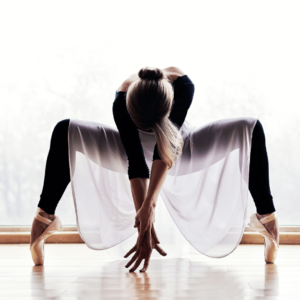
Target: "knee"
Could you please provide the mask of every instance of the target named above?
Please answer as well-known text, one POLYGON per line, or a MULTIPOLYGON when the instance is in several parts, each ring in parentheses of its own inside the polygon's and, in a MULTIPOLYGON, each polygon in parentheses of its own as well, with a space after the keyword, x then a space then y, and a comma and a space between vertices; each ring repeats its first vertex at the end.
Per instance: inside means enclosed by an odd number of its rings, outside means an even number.
POLYGON ((69 125, 70 119, 66 119, 61 121, 56 124, 53 130, 52 138, 58 139, 67 137, 69 125))
POLYGON ((69 119, 65 119, 63 120, 58 122, 55 126, 53 131, 61 131, 66 129, 67 128, 68 128, 70 120, 69 119))
POLYGON ((262 142, 265 142, 265 136, 263 127, 260 121, 258 119, 257 121, 253 131, 253 138, 254 140, 258 140, 262 142))
POLYGON ((264 130, 262 125, 260 121, 258 119, 257 122, 254 128, 254 130, 255 130, 261 134, 264 134, 264 130))
POLYGON ((260 121, 258 119, 255 126, 257 129, 258 127, 260 131, 263 131, 263 127, 260 121))

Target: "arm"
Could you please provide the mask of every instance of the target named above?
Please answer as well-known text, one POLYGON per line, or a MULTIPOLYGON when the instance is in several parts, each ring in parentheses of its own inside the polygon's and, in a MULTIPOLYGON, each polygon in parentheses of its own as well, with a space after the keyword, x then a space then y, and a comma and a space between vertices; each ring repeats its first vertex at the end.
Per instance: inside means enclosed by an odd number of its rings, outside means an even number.
MULTIPOLYGON (((146 197, 149 183, 149 179, 140 177, 131 178, 133 176, 128 176, 130 177, 130 182, 132 194, 136 211, 140 209, 144 200, 146 197)), ((117 122, 116 119, 120 119, 122 117, 121 114, 125 116, 125 110, 123 106, 119 111, 119 114, 116 113, 117 109, 114 110, 114 115, 116 115, 115 120, 121 136, 122 142, 128 143, 129 140, 125 141, 126 137, 126 133, 124 132, 124 128, 128 128, 127 124, 132 122, 126 115, 126 120, 123 120, 123 122, 117 122)), ((172 81, 176 80, 179 76, 183 76, 185 73, 178 68, 174 67, 169 67, 161 70, 166 73, 168 79, 172 81)), ((131 83, 139 78, 137 73, 134 73, 127 78, 121 85, 116 92, 121 92, 126 93, 131 83)), ((135 131, 131 123, 131 127, 131 131, 133 132, 133 136, 137 134, 137 129, 135 133, 135 131)), ((155 159, 161 159, 159 158, 156 145, 155 149, 155 153, 158 157, 155 159)), ((151 190, 150 194, 154 193, 153 184, 151 186, 151 190)), ((129 143, 128 145, 124 145, 125 149, 130 147, 129 143)), ((137 140, 136 136, 134 140, 137 140)), ((132 157, 136 157, 133 154, 132 157)), ((153 198, 149 195, 148 197, 153 198)))
POLYGON ((168 171, 167 164, 165 163, 161 160, 154 160, 152 166, 151 171, 150 182, 149 186, 145 200, 143 204, 143 206, 155 208, 160 191, 168 171))
POLYGON ((147 178, 141 178, 137 177, 139 178, 134 178, 130 180, 131 190, 133 198, 136 211, 137 212, 141 207, 147 194, 149 182, 149 179, 147 178))
POLYGON ((139 210, 144 200, 146 195, 149 182, 149 170, 145 160, 144 154, 139 135, 138 131, 136 127, 130 117, 126 108, 126 101, 125 92, 121 91, 116 92, 116 96, 115 100, 113 104, 113 114, 115 122, 119 132, 120 138, 126 152, 128 160, 128 174, 130 182, 132 194, 133 199, 136 211, 139 210))
POLYGON ((141 207, 137 213, 135 220, 134 228, 140 226, 139 235, 137 243, 139 248, 142 244, 145 233, 146 235, 147 243, 151 249, 151 231, 153 226, 154 220, 154 213, 158 197, 159 194, 164 181, 167 174, 168 169, 166 164, 161 160, 154 160, 152 166, 149 187, 144 201, 143 202, 141 207))
POLYGON ((138 219, 142 220, 140 226, 135 224, 138 229, 139 236, 136 245, 123 257, 127 258, 130 254, 135 253, 128 263, 126 264, 126 268, 135 262, 134 266, 130 270, 130 272, 134 272, 138 267, 143 259, 145 260, 143 268, 140 271, 145 273, 149 265, 150 258, 152 251, 152 249, 156 249, 162 256, 166 256, 168 254, 158 245, 159 241, 156 234, 153 223, 154 221, 154 209, 156 205, 159 192, 164 181, 165 177, 167 173, 167 165, 163 161, 157 160, 153 162, 151 172, 150 183, 147 193, 143 185, 139 180, 139 178, 132 179, 131 182, 132 186, 135 186, 134 191, 138 191, 141 197, 145 197, 145 201, 137 203, 142 206, 138 211, 136 219, 136 224, 138 219), (142 227, 145 222, 149 225, 142 227), (144 239, 145 233, 147 229, 146 239, 144 239))
POLYGON ((116 98, 113 104, 113 115, 116 125, 118 129, 120 138, 123 145, 128 158, 128 175, 130 180, 133 178, 149 178, 149 170, 145 160, 144 154, 139 135, 138 131, 135 125, 131 119, 127 111, 126 106, 126 102, 125 93, 121 92, 116 92, 116 98))
MULTIPOLYGON (((187 75, 182 75, 176 78, 172 83, 174 90, 174 97, 171 111, 169 119, 180 128, 182 127, 188 111, 192 103, 195 87, 193 83, 187 75)), ((153 161, 162 159, 158 153, 157 144, 155 144, 153 155, 153 161)), ((183 72, 179 73, 183 74, 183 72)))
POLYGON ((130 180, 131 188, 132 193, 136 210, 137 212, 143 205, 146 206, 155 208, 157 201, 159 193, 167 173, 167 165, 161 160, 154 160, 151 169, 150 186, 149 183, 149 179, 143 178, 134 178, 130 180))
MULTIPOLYGON (((149 171, 145 159, 138 131, 132 120, 131 120, 126 108, 126 102, 125 93, 120 91, 115 94, 117 96, 113 105, 113 113, 115 121, 119 131, 119 135, 128 157, 128 171, 133 199, 136 211, 140 209, 147 193, 149 180, 149 171)), ((143 259, 145 259, 144 266, 141 271, 146 271, 148 267, 152 249, 156 249, 163 256, 167 255, 165 251, 158 245, 159 242, 153 225, 152 227, 150 236, 151 240, 150 249, 148 248, 149 242, 145 240, 141 248, 137 250, 137 244, 124 256, 125 258, 134 252, 136 252, 126 266, 128 267, 137 259, 136 263, 131 271, 135 270, 139 265, 143 259)), ((138 227, 138 232, 140 231, 138 227)))

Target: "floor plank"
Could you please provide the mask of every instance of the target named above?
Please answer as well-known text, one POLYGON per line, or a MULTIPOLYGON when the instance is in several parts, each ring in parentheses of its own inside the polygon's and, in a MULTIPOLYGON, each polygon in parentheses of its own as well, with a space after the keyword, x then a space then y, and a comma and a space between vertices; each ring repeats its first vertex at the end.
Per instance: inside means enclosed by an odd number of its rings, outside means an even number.
POLYGON ((113 299, 154 299, 158 300, 171 299, 229 299, 233 300, 272 299, 300 299, 300 245, 281 245, 279 255, 276 264, 265 264, 263 256, 263 245, 241 245, 230 255, 221 259, 212 259, 202 255, 188 255, 179 259, 165 259, 152 260, 147 273, 129 273, 124 266, 128 260, 114 261, 106 251, 94 251, 88 248, 83 244, 45 244, 46 258, 44 266, 33 266, 28 245, 24 244, 14 245, 0 245, 0 299, 36 299, 68 300, 113 299))

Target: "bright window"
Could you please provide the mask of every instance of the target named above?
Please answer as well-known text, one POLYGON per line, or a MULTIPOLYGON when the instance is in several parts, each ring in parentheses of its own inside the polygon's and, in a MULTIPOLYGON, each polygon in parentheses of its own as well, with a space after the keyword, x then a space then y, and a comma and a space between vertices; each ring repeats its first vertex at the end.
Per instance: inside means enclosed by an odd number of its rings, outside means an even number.
MULTIPOLYGON (((195 96, 186 120, 201 125, 218 119, 245 116, 258 117, 265 129, 270 170, 270 183, 280 225, 300 225, 300 194, 299 190, 300 168, 300 131, 299 110, 300 92, 299 85, 300 79, 299 6, 298 2, 248 1, 138 1, 121 1, 5 1, 0 4, 0 30, 1 36, 0 59, 0 97, 1 101, 0 120, 0 225, 30 225, 32 221, 43 185, 45 165, 52 131, 57 122, 66 118, 86 119, 115 126, 112 115, 112 104, 116 90, 125 78, 146 65, 161 67, 177 66, 186 72, 195 85, 195 96)), ((69 187, 58 206, 57 213, 66 224, 75 224, 75 215, 71 193, 69 187)), ((248 214, 256 209, 250 196, 248 214)))

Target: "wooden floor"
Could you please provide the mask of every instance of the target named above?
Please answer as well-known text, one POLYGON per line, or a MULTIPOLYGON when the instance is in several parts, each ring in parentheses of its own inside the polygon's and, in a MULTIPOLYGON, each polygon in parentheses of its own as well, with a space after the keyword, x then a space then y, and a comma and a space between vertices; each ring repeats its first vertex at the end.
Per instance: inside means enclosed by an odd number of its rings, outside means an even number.
POLYGON ((223 300, 230 299, 300 299, 300 246, 281 245, 278 259, 276 264, 265 264, 263 257, 263 245, 241 245, 230 255, 222 259, 212 259, 201 255, 177 259, 152 260, 147 273, 129 273, 124 267, 127 260, 121 261, 113 261, 105 251, 94 251, 89 249, 83 244, 45 244, 46 262, 44 266, 33 266, 29 250, 29 245, 0 245, 0 299, 51 299, 55 300, 102 299, 144 299, 219 299, 223 300))

